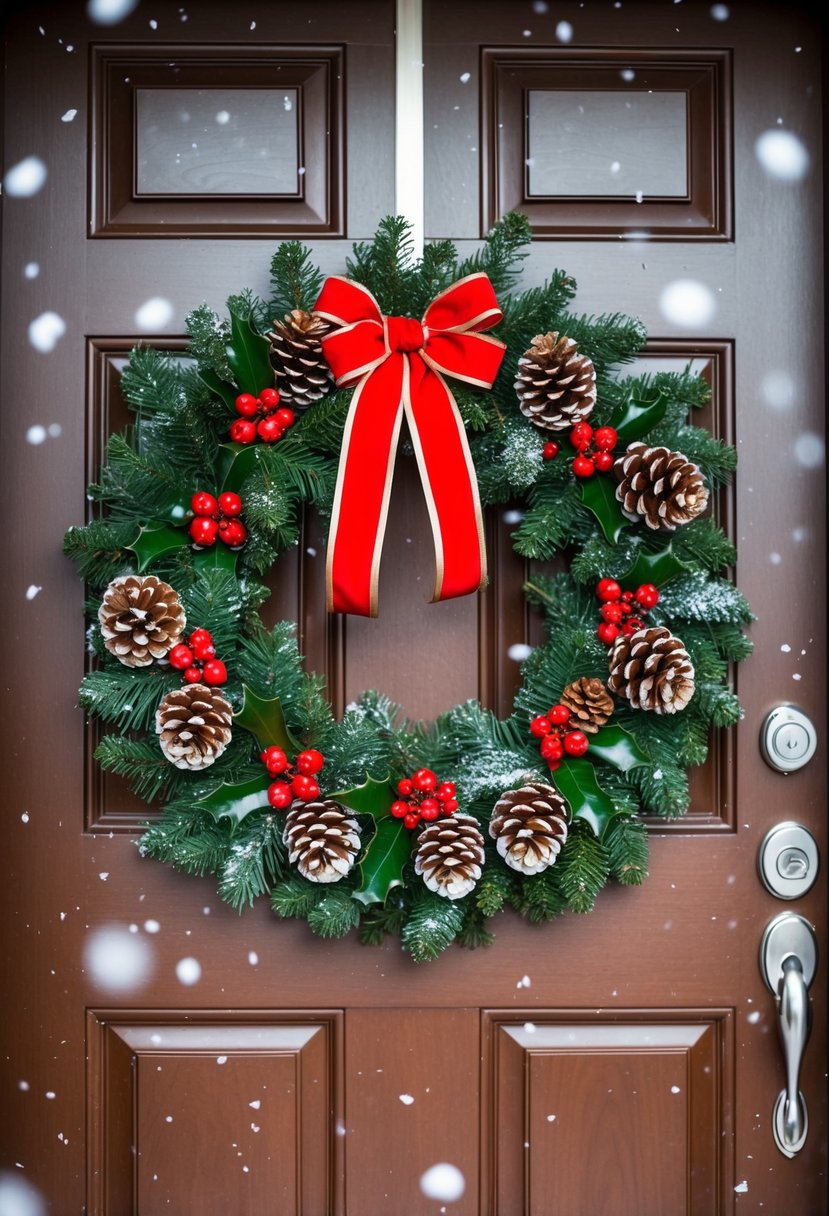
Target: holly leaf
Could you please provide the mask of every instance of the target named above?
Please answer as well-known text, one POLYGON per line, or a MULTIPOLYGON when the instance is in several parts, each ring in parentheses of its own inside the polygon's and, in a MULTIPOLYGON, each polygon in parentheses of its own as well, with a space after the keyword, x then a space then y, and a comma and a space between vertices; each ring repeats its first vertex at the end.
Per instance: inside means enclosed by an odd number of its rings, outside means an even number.
POLYGON ((660 586, 687 569, 686 565, 675 555, 673 548, 673 542, 669 541, 665 547, 657 552, 649 553, 640 550, 632 568, 618 580, 624 590, 635 590, 645 582, 660 586))
POLYGON ((595 515, 608 542, 615 545, 628 523, 615 496, 615 482, 611 482, 607 477, 600 474, 580 481, 580 492, 583 505, 595 515))
POLYGON ((269 343, 267 339, 254 330, 249 320, 231 312, 231 339, 228 351, 228 360, 236 378, 240 391, 250 393, 255 396, 265 387, 273 386, 274 376, 269 357, 269 343))
POLYGON ((298 745, 288 730, 279 698, 264 699, 260 697, 247 686, 243 684, 243 706, 234 716, 234 723, 249 731, 254 737, 261 750, 273 744, 279 747, 289 754, 295 754, 298 749, 298 745))
POLYGON ((665 392, 659 391, 655 397, 643 400, 630 399, 623 402, 610 424, 617 432, 619 444, 625 445, 640 438, 660 423, 665 416, 668 400, 665 392))
POLYGON ((156 560, 163 555, 179 548, 190 540, 182 529, 173 527, 167 524, 153 524, 141 527, 137 536, 127 547, 136 555, 139 574, 143 572, 156 560))
POLYGON ((572 817, 584 819, 592 829, 598 838, 602 838, 614 817, 621 813, 615 806, 607 793, 599 786, 593 766, 590 762, 583 759, 565 759, 556 771, 553 778, 556 786, 569 805, 572 817))
POLYGON ((239 552, 222 543, 217 543, 213 546, 194 551, 193 564, 197 570, 216 569, 222 569, 235 574, 239 552))
POLYGON ((232 491, 238 493, 258 460, 261 446, 256 444, 244 445, 232 442, 219 445, 217 456, 217 476, 223 492, 232 491))
POLYGON ((238 784, 223 783, 215 790, 195 804, 205 810, 217 820, 228 818, 234 820, 236 824, 240 823, 249 815, 255 811, 269 807, 267 792, 270 781, 267 776, 263 775, 238 784))
POLYGON ((352 897, 362 904, 385 903, 389 892, 393 887, 402 885, 404 868, 412 852, 412 833, 404 827, 401 820, 389 816, 375 820, 376 827, 369 839, 359 867, 361 880, 352 897))
POLYGON ((625 773, 636 767, 648 764, 650 760, 641 749, 633 735, 618 725, 606 725, 589 737, 589 747, 588 756, 601 761, 625 773))
POLYGON ((219 396, 229 408, 236 417, 235 402, 238 391, 234 386, 223 380, 211 369, 200 368, 197 373, 200 379, 210 390, 213 394, 219 396))
POLYGON ((376 780, 369 776, 363 785, 330 794, 330 798, 348 807, 359 814, 368 814, 378 820, 383 819, 389 815, 389 808, 394 800, 394 796, 388 777, 381 780, 376 780))

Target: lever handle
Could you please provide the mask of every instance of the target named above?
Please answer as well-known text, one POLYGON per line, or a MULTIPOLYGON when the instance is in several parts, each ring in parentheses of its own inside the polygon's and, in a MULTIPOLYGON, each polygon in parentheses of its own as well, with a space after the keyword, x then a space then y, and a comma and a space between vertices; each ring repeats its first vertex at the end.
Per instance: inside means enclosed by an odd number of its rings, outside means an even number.
POLYGON ((779 1027, 783 1045, 786 1069, 786 1088, 778 1098, 779 1115, 775 1110, 775 1128, 789 1153, 797 1153, 805 1140, 808 1123, 805 1102, 799 1088, 800 1070, 811 1027, 811 1009, 801 961, 796 955, 790 955, 782 963, 783 975, 779 988, 779 1027))

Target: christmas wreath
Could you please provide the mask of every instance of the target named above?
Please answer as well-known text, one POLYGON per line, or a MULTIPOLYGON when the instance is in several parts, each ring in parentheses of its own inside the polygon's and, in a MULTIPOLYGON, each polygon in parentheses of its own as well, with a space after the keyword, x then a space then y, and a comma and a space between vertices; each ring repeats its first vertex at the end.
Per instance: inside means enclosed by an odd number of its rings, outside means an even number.
POLYGON ((489 918, 509 906, 534 923, 589 909, 606 881, 640 884, 648 872, 644 814, 674 818, 689 807, 687 767, 705 761, 712 729, 736 724, 742 712, 728 681, 731 664, 746 657, 749 606, 724 572, 736 556, 711 513, 712 493, 733 471, 736 452, 688 420, 710 391, 694 372, 623 375, 646 338, 640 322, 620 315, 585 317, 569 310, 577 285, 561 270, 536 289, 513 291, 531 237, 524 218, 508 214, 471 258, 461 259, 451 241, 432 242, 416 260, 405 220, 387 217, 371 242, 355 244, 344 277, 324 280, 300 242, 281 243, 271 261, 272 295, 266 302, 247 291, 229 298, 227 320, 203 305, 189 314, 187 358, 137 346, 123 374, 122 391, 136 418, 127 432, 111 436, 87 525, 69 529, 64 546, 90 591, 89 663, 79 705, 106 723, 95 758, 147 800, 166 802, 139 842, 140 854, 197 874, 216 873, 220 896, 238 910, 265 893, 278 917, 301 917, 321 936, 343 936, 355 927, 366 944, 396 933, 415 961, 433 959, 454 939, 469 947, 491 941, 489 918), (531 578, 525 595, 543 615, 547 639, 527 656, 512 714, 504 720, 474 701, 450 708, 433 723, 408 722, 383 693, 368 691, 336 721, 319 677, 304 672, 292 621, 266 630, 257 611, 269 593, 262 579, 280 553, 298 541, 300 513, 311 508, 329 517, 329 601, 333 610, 373 612, 386 504, 403 415, 403 448, 418 461, 435 537, 436 598, 475 590, 486 577, 480 506, 521 502, 512 542, 519 555, 545 562, 563 553, 569 568, 531 578))

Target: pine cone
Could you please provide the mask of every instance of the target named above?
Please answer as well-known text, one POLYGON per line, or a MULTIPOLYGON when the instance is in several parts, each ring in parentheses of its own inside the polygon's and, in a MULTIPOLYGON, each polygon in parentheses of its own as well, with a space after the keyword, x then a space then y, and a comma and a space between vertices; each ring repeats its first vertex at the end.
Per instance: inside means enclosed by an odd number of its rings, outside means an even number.
POLYGON ((178 642, 186 624, 185 612, 176 592, 170 585, 151 575, 143 576, 129 574, 115 578, 106 589, 98 614, 103 639, 107 650, 128 667, 142 667, 164 657, 178 642))
POLYGON ((415 855, 415 872, 422 876, 427 887, 437 894, 453 900, 461 898, 474 888, 481 875, 484 858, 484 841, 474 817, 464 814, 457 814, 431 823, 420 832, 415 855))
POLYGON ((641 441, 629 445, 625 453, 614 463, 614 471, 620 483, 616 489, 616 496, 628 518, 635 521, 642 517, 649 529, 673 531, 680 525, 688 523, 702 513, 707 506, 709 494, 699 467, 679 452, 672 452, 666 447, 649 448, 641 441))
POLYGON ((567 838, 567 804, 553 787, 540 782, 529 782, 518 789, 508 791, 501 796, 494 806, 489 827, 489 835, 496 840, 498 852, 510 868, 527 875, 538 874, 554 863, 567 838))
POLYGON ((614 703, 601 680, 596 678, 583 677, 565 686, 559 702, 566 706, 571 712, 570 726, 575 729, 579 729, 588 734, 595 734, 612 716, 614 709, 614 703))
POLYGON ((579 353, 575 341, 556 332, 533 337, 531 346, 518 361, 517 377, 514 386, 519 398, 520 409, 540 430, 562 431, 587 418, 592 412, 596 400, 595 369, 591 359, 579 353))
POLYGON ((169 761, 178 768, 194 771, 209 767, 224 751, 231 739, 232 706, 217 689, 198 683, 170 691, 162 700, 156 713, 156 730, 160 737, 161 750, 169 761))
POLYGON ((321 339, 333 328, 328 321, 304 310, 295 309, 286 314, 283 321, 273 320, 273 329, 266 334, 270 342, 270 359, 274 372, 275 384, 283 403, 301 409, 320 399, 332 388, 333 379, 321 347, 321 339))
POLYGON ((339 881, 351 870, 361 847, 358 823, 347 809, 332 799, 323 799, 309 803, 295 802, 286 816, 283 839, 289 850, 289 862, 295 863, 303 877, 315 882, 328 883, 339 881))
POLYGON ((655 626, 640 629, 628 637, 620 633, 609 652, 610 677, 607 684, 611 691, 628 700, 632 706, 660 714, 673 714, 685 708, 693 696, 695 688, 694 669, 683 643, 665 627, 655 626))

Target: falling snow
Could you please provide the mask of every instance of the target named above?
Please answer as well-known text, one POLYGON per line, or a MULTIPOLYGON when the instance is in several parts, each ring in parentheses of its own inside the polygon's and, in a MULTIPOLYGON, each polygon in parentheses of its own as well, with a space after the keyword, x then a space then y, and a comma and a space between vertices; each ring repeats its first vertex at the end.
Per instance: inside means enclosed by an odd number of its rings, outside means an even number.
POLYGON ((92 21, 102 25, 109 25, 114 24, 122 20, 136 7, 138 0, 88 0, 87 7, 87 14, 92 21))
POLYGON ((510 659, 516 662, 524 662, 532 652, 534 648, 524 643, 514 643, 507 649, 507 654, 510 659))
POLYGON ((176 975, 180 983, 187 986, 191 986, 195 984, 200 980, 202 972, 201 966, 197 959, 191 957, 187 957, 180 960, 176 966, 176 975))
POLYGON ((29 813, 25 811, 21 814, 21 819, 24 824, 28 823, 30 819, 29 813))
POLYGON ((144 930, 150 934, 155 934, 159 932, 160 928, 160 923, 154 919, 149 919, 144 922, 144 930))
POLYGON ((73 121, 76 116, 78 112, 76 108, 71 108, 64 113, 61 117, 61 121, 65 123, 69 123, 73 121))
POLYGON ((125 926, 111 925, 93 931, 88 937, 84 951, 84 962, 97 986, 112 992, 127 992, 145 983, 152 971, 153 959, 152 951, 146 940, 131 935, 125 926))
MULTIPOLYGON (((24 1178, 10 1172, 2 1171, 0 1175, 0 1216, 45 1216, 47 1209, 44 1201, 38 1190, 24 1178)), ((16 1163, 21 1168, 20 1163, 16 1163)))
POLYGON ((40 265, 36 262, 28 262, 24 268, 24 277, 31 280, 37 277, 40 272, 40 265))
POLYGON ((461 1170, 453 1164, 442 1162, 431 1167, 422 1174, 420 1180, 420 1189, 426 1197, 447 1202, 454 1202, 462 1196, 465 1190, 465 1178, 461 1170))
POLYGON ((749 1188, 748 1183, 745 1179, 737 1185, 734 1188, 735 1193, 739 1194, 743 1194, 748 1193, 749 1188))
POLYGON ((47 310, 30 322, 28 329, 28 336, 30 344, 41 353, 50 353, 66 332, 66 323, 60 315, 51 310, 47 310))
POLYGON ((162 297, 151 297, 136 310, 134 316, 135 322, 140 329, 146 332, 156 331, 166 326, 173 317, 173 307, 169 300, 162 297))
POLYGON ((574 32, 573 27, 569 22, 563 20, 558 22, 555 29, 555 35, 559 42, 568 43, 572 41, 574 32))
POLYGON ((3 189, 6 194, 12 197, 30 197, 38 193, 45 183, 48 175, 47 167, 39 157, 33 155, 25 158, 6 171, 3 181, 3 189))
POLYGON ((409 1094, 405 1093, 399 1095, 399 1099, 401 1103, 408 1106, 413 1104, 415 1100, 413 1096, 409 1094))
POLYGON ((694 329, 708 324, 712 319, 716 311, 716 300, 710 288, 697 280, 689 279, 677 279, 667 285, 663 290, 659 299, 659 308, 664 318, 672 324, 683 328, 694 329))
POLYGON ((810 166, 810 156, 802 142, 793 132, 777 129, 770 129, 761 134, 755 142, 755 153, 761 166, 770 176, 782 181, 800 182, 806 175, 810 166))

